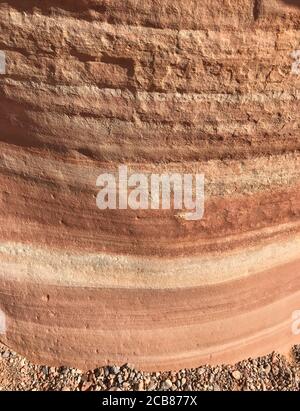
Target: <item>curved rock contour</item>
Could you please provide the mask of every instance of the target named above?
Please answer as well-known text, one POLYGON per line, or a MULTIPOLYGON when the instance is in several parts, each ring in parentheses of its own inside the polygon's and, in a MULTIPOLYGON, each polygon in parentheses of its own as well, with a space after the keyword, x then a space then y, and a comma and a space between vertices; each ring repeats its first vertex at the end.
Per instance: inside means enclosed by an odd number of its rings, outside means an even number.
POLYGON ((11 0, 0 4, 0 49, 6 54, 6 75, 0 75, 0 306, 3 317, 0 340, 35 361, 89 368, 106 363, 132 363, 145 369, 173 369, 207 363, 230 362, 276 350, 286 353, 299 339, 297 313, 300 309, 300 142, 299 126, 300 76, 292 71, 292 52, 300 48, 300 9, 280 1, 165 0, 159 2, 152 0, 86 0, 42 1, 11 0), (173 210, 99 210, 96 205, 96 179, 102 171, 114 173, 120 163, 137 172, 205 174, 205 214, 201 221, 186 221, 173 210))

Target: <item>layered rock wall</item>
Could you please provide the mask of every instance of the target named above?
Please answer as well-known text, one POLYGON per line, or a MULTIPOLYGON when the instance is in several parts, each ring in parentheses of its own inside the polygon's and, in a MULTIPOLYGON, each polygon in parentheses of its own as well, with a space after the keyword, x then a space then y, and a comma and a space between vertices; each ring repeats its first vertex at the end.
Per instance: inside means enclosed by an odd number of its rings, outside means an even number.
POLYGON ((109 362, 130 362, 147 369, 160 369, 236 360, 276 349, 285 352, 300 339, 292 331, 292 315, 300 306, 300 131, 299 127, 300 75, 292 71, 292 52, 300 49, 300 9, 291 1, 162 0, 125 1, 107 0, 23 1, 11 0, 0 3, 0 48, 6 55, 6 75, 0 75, 0 306, 6 318, 6 328, 0 340, 38 362, 66 364, 86 368, 109 362), (125 164, 133 170, 160 173, 205 173, 205 214, 202 220, 192 222, 179 218, 175 210, 99 210, 96 206, 96 180, 102 169, 114 171, 119 164, 125 164))

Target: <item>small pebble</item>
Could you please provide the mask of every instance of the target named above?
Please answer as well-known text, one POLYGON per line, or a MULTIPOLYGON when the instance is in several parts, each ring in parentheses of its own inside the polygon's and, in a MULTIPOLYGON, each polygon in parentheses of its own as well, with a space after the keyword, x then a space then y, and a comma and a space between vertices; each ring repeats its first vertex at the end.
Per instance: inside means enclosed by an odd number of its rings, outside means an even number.
POLYGON ((233 371, 232 376, 233 376, 235 380, 240 380, 241 376, 241 374, 238 370, 234 370, 236 371, 233 371))

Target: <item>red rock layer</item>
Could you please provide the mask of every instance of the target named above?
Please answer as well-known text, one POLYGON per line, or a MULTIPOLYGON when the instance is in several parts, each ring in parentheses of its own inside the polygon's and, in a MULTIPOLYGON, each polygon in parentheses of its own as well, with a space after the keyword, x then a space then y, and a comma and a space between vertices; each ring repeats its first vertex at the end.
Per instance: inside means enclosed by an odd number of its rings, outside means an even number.
POLYGON ((0 76, 0 307, 6 319, 2 341, 36 361, 85 367, 114 362, 130 362, 147 369, 175 368, 209 362, 233 361, 277 349, 285 352, 300 338, 293 334, 292 315, 300 306, 300 178, 299 93, 300 77, 292 73, 292 51, 300 48, 300 10, 288 1, 229 1, 206 0, 122 1, 108 0, 22 1, 12 0, 0 4, 0 47, 7 57, 7 74, 0 76), (134 172, 205 173, 205 215, 200 221, 184 221, 175 210, 99 210, 96 206, 96 177, 104 171, 116 172, 118 164, 127 164, 134 172))

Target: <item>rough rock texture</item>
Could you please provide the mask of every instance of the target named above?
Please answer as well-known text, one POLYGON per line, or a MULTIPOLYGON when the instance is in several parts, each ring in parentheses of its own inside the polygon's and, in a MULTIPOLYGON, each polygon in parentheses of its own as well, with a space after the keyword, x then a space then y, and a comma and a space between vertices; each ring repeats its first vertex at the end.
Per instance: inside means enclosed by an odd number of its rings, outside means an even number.
POLYGON ((162 0, 63 0, 12 0, 0 3, 0 49, 6 52, 8 74, 0 76, 0 305, 6 319, 6 329, 0 341, 37 362, 89 368, 108 363, 130 362, 144 369, 175 369, 207 363, 230 362, 276 350, 283 353, 300 340, 292 332, 292 313, 300 307, 300 134, 299 127, 300 75, 293 74, 291 52, 300 48, 300 10, 293 1, 261 0, 162 0), (178 218, 175 211, 98 210, 96 206, 96 179, 102 170, 115 170, 120 163, 127 164, 135 171, 205 173, 206 197, 204 220, 191 222, 178 218))

